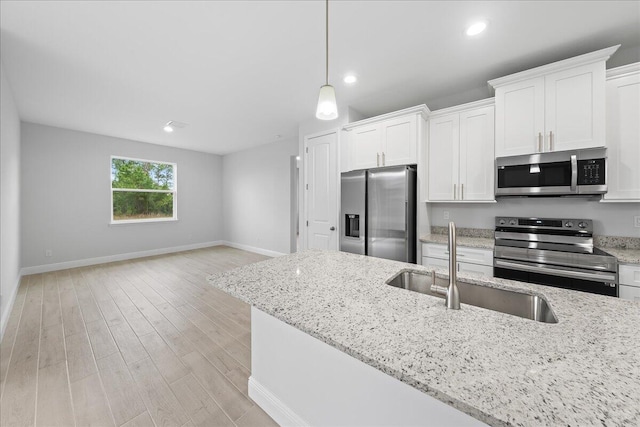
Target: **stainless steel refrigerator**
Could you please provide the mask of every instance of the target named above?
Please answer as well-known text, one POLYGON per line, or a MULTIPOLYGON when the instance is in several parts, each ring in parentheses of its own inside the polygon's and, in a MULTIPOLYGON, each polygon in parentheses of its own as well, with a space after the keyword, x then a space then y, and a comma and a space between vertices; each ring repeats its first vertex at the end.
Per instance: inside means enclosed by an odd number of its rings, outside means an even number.
POLYGON ((341 178, 341 217, 340 247, 341 251, 412 263, 416 263, 416 166, 397 166, 342 173, 341 178))

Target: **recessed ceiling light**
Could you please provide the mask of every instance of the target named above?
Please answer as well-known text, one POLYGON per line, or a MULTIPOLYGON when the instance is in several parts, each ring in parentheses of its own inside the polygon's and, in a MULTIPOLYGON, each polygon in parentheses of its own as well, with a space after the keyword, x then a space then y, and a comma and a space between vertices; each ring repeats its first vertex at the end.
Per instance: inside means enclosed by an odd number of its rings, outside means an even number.
POLYGON ((169 133, 173 132, 176 128, 181 129, 186 127, 188 125, 185 123, 179 122, 171 120, 167 122, 163 129, 165 132, 169 133))
POLYGON ((357 82, 357 78, 356 76, 352 74, 349 74, 345 76, 343 80, 345 84, 353 84, 357 82))
POLYGON ((469 36, 474 36, 484 31, 485 30, 487 26, 486 22, 478 22, 473 24, 467 28, 466 33, 469 36))

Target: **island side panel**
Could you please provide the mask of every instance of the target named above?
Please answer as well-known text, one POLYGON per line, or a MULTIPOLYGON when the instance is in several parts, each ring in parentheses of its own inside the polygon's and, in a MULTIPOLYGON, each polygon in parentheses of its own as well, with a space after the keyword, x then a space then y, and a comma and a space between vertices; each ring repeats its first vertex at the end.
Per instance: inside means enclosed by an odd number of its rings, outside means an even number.
POLYGON ((484 426, 487 425, 454 408, 344 353, 253 307, 251 312, 252 346, 252 373, 249 383, 249 396, 280 425, 340 426, 403 425, 426 426, 484 426))

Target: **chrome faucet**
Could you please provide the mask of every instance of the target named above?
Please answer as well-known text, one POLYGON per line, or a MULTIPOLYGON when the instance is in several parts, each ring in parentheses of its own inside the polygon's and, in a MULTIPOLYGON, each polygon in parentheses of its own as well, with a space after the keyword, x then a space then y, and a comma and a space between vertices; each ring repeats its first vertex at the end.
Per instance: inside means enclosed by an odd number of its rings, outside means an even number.
POLYGON ((457 286, 456 267, 456 230, 454 222, 450 222, 448 232, 449 265, 449 283, 447 287, 435 285, 435 270, 432 274, 432 283, 431 288, 432 292, 442 295, 445 295, 445 303, 448 309, 460 310, 460 304, 459 291, 457 286))

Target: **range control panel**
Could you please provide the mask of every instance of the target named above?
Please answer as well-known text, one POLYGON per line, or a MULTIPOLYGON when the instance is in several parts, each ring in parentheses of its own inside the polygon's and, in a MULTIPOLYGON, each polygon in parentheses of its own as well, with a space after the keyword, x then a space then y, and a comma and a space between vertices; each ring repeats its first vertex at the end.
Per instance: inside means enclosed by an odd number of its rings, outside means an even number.
POLYGON ((505 217, 496 217, 495 227, 503 227, 529 229, 552 230, 569 230, 587 232, 591 232, 593 228, 593 224, 592 220, 584 219, 561 219, 539 218, 527 218, 505 217))

